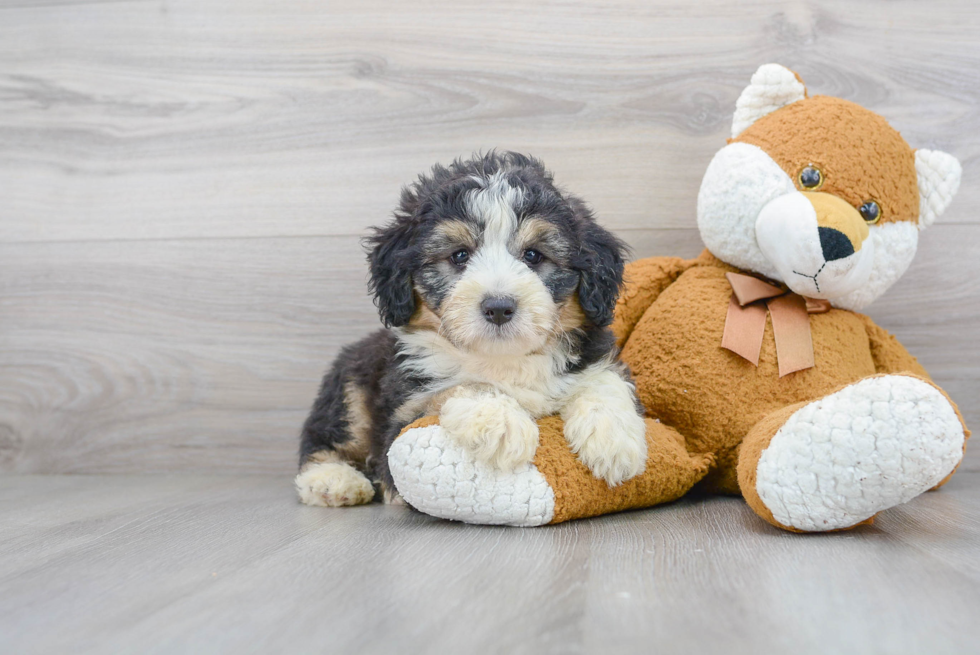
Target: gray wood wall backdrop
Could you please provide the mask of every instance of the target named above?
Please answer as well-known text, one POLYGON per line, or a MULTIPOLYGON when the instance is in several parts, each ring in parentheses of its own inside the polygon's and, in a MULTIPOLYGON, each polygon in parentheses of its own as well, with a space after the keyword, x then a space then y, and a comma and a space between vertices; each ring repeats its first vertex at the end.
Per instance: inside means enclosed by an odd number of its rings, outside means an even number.
POLYGON ((904 278, 869 313, 901 338, 959 403, 974 427, 980 426, 980 352, 976 345, 980 312, 980 4, 973 0, 934 2, 671 1, 409 2, 394 0, 136 1, 0 0, 0 470, 20 472, 292 471, 298 429, 324 369, 341 345, 377 327, 358 242, 368 226, 386 220, 402 185, 433 163, 494 146, 536 153, 642 256, 699 253, 694 213, 699 180, 712 154, 724 144, 736 97, 758 65, 775 60, 799 71, 812 91, 852 99, 885 115, 913 146, 947 149, 964 162, 964 187, 942 222, 924 234, 918 258, 904 278))

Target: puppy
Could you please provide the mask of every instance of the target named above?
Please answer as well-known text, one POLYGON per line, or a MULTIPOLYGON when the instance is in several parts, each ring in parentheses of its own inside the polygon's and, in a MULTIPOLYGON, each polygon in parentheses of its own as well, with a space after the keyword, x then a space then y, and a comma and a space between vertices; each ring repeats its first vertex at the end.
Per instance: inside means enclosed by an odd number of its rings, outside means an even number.
POLYGON ((558 413, 563 418, 565 438, 583 463, 612 486, 641 473, 646 461, 645 427, 628 370, 619 360, 610 325, 624 270, 624 244, 598 224, 582 200, 560 191, 540 161, 517 153, 489 154, 437 167, 404 190, 393 220, 368 239, 371 289, 385 327, 343 350, 326 376, 302 432, 297 490, 302 503, 324 506, 356 505, 374 500, 398 501, 387 464, 386 451, 405 425, 422 416, 438 414, 443 429, 477 460, 507 471, 531 462, 538 445, 537 418, 558 413))

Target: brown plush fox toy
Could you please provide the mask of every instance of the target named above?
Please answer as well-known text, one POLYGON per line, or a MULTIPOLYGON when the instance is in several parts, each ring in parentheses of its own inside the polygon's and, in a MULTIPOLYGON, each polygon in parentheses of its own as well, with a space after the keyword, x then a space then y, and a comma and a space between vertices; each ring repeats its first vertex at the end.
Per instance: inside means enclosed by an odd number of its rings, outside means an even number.
POLYGON ((648 460, 643 473, 613 488, 593 477, 568 448, 558 417, 540 420, 540 444, 533 464, 506 473, 475 462, 448 439, 433 417, 408 427, 389 451, 389 464, 401 497, 424 513, 474 523, 538 525, 674 500, 696 485, 708 492, 742 495, 756 513, 774 526, 802 533, 850 528, 947 481, 961 460, 969 434, 955 405, 897 340, 858 311, 880 296, 905 272, 915 253, 919 234, 943 212, 958 189, 961 167, 952 156, 938 151, 914 150, 880 116, 851 102, 822 96, 809 97, 799 76, 779 65, 762 65, 738 100, 730 141, 709 164, 698 198, 698 226, 707 249, 695 260, 660 257, 630 263, 613 327, 647 413, 648 460))

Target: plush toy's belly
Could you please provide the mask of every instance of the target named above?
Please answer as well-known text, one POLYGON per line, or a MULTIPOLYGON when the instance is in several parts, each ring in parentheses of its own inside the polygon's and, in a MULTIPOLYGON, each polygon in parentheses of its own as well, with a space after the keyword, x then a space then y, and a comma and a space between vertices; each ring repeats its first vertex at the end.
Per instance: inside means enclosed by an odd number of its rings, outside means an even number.
POLYGON ((738 493, 735 471, 738 446, 751 427, 767 414, 790 404, 822 397, 846 384, 876 373, 862 319, 849 311, 835 310, 809 317, 815 357, 815 367, 779 378, 775 345, 771 322, 767 323, 758 367, 720 346, 731 290, 721 267, 695 267, 685 272, 657 298, 641 319, 624 346, 623 357, 633 371, 639 396, 650 416, 678 429, 685 437, 692 452, 712 452, 717 454, 719 466, 704 482, 711 491, 738 493))

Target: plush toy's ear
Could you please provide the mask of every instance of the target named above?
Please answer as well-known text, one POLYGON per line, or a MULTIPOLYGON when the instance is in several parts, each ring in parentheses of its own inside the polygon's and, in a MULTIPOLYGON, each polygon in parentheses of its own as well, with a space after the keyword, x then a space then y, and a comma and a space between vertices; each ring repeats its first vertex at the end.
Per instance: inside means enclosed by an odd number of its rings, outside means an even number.
POLYGON ((941 151, 920 149, 915 151, 915 162, 920 200, 919 230, 927 228, 944 212, 957 192, 961 181, 962 168, 958 160, 951 155, 941 151))
POLYGON ((397 327, 408 323, 416 308, 415 297, 411 276, 413 253, 411 239, 412 227, 408 220, 402 216, 383 228, 374 228, 375 234, 364 241, 370 249, 368 255, 370 272, 369 289, 373 294, 382 321, 386 327, 397 327))
POLYGON ((778 64, 766 64, 759 67, 752 77, 750 85, 744 89, 737 101, 732 127, 732 139, 736 137, 759 118, 791 103, 806 98, 806 88, 797 75, 792 71, 778 64))

